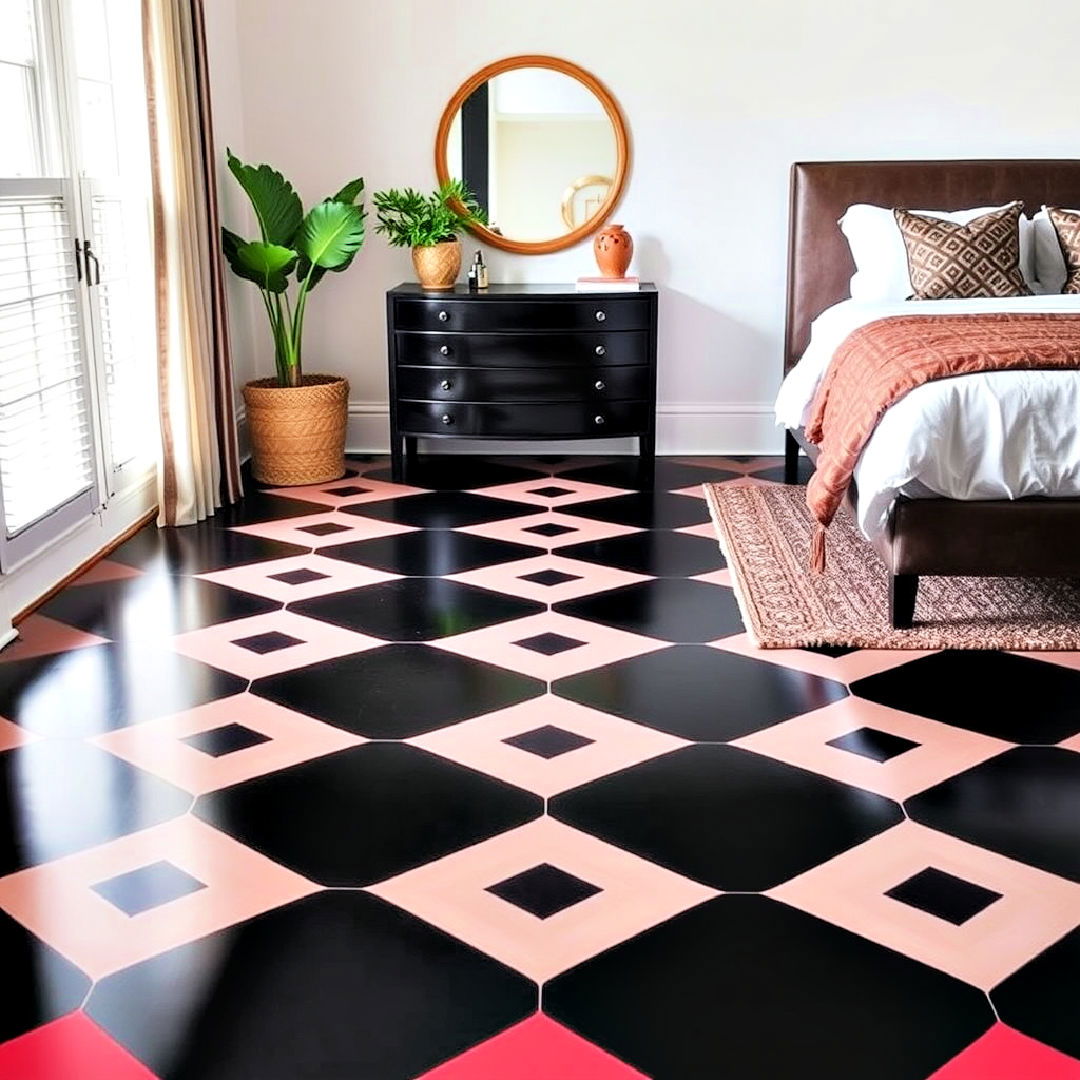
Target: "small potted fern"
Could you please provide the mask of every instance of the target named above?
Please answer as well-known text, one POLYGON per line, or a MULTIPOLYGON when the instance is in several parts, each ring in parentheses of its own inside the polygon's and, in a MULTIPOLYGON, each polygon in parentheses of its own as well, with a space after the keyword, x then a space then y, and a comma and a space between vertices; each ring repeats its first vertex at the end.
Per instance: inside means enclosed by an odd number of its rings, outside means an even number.
POLYGON ((345 475, 344 454, 347 419, 348 382, 342 377, 302 372, 302 341, 308 297, 328 271, 339 273, 349 268, 365 237, 365 213, 361 202, 365 182, 358 177, 305 213, 300 198, 288 180, 266 164, 248 166, 228 151, 228 167, 251 201, 260 230, 260 239, 250 242, 222 228, 223 251, 233 272, 258 286, 268 318, 274 346, 276 377, 253 380, 243 390, 252 449, 254 479, 277 487, 323 483, 345 475))
POLYGON ((420 285, 426 290, 444 290, 453 288, 461 268, 461 249, 458 237, 463 230, 476 223, 484 224, 483 212, 475 198, 459 180, 448 180, 436 192, 426 195, 409 188, 403 190, 393 189, 375 193, 373 199, 378 219, 377 232, 386 236, 391 246, 411 248, 412 260, 420 285))

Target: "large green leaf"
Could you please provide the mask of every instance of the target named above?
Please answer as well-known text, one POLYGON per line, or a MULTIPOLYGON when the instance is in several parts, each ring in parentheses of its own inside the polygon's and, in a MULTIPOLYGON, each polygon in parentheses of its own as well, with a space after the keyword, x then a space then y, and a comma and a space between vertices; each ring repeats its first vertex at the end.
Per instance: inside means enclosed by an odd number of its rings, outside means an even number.
POLYGON ((288 283, 287 276, 295 265, 298 257, 296 252, 289 247, 257 242, 241 243, 235 250, 236 261, 246 272, 242 275, 255 282, 262 288, 272 293, 284 293, 288 283))
POLYGON ((363 194, 365 184, 363 178, 357 178, 344 185, 341 190, 331 197, 333 201, 340 202, 349 205, 355 204, 357 198, 363 194))
POLYGON ((243 163, 227 149, 228 167, 249 197, 258 220, 264 242, 277 245, 287 245, 292 243, 303 218, 303 210, 301 200, 292 186, 281 174, 264 164, 255 167, 243 163))
POLYGON ((260 279, 241 260, 239 256, 239 249, 247 243, 244 239, 226 228, 221 227, 223 251, 232 270, 237 276, 261 285, 260 279))
POLYGON ((312 208, 304 219, 297 237, 297 246, 301 256, 317 268, 332 270, 342 269, 348 265, 364 241, 365 232, 363 211, 358 207, 329 199, 312 208))

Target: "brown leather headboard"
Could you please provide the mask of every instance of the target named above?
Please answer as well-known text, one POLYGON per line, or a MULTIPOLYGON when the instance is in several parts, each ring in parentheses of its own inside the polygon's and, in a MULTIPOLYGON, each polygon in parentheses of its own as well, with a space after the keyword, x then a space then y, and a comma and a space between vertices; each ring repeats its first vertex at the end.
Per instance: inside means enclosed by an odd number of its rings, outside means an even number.
POLYGON ((952 210, 1003 204, 1013 199, 1022 199, 1030 216, 1044 204, 1080 207, 1080 160, 1015 160, 988 160, 840 162, 805 162, 792 165, 791 188, 785 373, 799 359, 808 344, 810 324, 823 310, 849 296, 849 280, 855 270, 846 241, 836 223, 848 206, 858 203, 915 209, 952 210))

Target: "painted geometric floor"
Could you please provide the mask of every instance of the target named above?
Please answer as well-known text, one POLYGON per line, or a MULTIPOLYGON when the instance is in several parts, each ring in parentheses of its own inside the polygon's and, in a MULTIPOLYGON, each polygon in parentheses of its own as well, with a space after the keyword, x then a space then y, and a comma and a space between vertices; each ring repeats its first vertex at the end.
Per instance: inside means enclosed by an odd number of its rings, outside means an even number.
POLYGON ((763 483, 780 478, 775 460, 661 460, 654 493, 633 492, 634 472, 622 461, 456 459, 422 463, 411 488, 389 484, 385 461, 360 461, 342 482, 260 493, 197 528, 139 533, 22 624, 23 639, 0 656, 0 946, 6 1002, 0 1011, 0 1075, 7 1080, 757 1080, 1080 1080, 1080 656, 803 650, 763 653, 749 647, 700 493, 702 480, 763 483))

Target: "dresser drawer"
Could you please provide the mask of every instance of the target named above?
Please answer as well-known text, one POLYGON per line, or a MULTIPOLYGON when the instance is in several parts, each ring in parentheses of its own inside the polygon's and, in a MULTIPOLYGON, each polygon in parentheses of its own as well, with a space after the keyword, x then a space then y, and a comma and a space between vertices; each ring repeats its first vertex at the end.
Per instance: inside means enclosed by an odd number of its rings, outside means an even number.
POLYGON ((444 435, 517 438, 546 437, 607 437, 640 433, 646 430, 651 407, 647 401, 573 402, 533 404, 401 401, 398 405, 398 419, 401 432, 412 435, 444 435))
POLYGON ((562 367, 466 368, 398 367, 397 372, 397 394, 400 399, 427 401, 517 402, 646 399, 651 393, 649 366, 594 368, 596 369, 562 367))
POLYGON ((647 330, 650 325, 650 301, 642 296, 602 298, 595 296, 573 297, 544 302, 493 300, 470 298, 397 299, 395 306, 395 322, 398 329, 419 331, 520 332, 551 330, 585 330, 601 328, 612 330, 647 330))
POLYGON ((512 334, 400 333, 396 335, 397 364, 404 365, 509 367, 514 366, 544 366, 647 365, 650 358, 650 338, 648 332, 571 333, 512 334))

